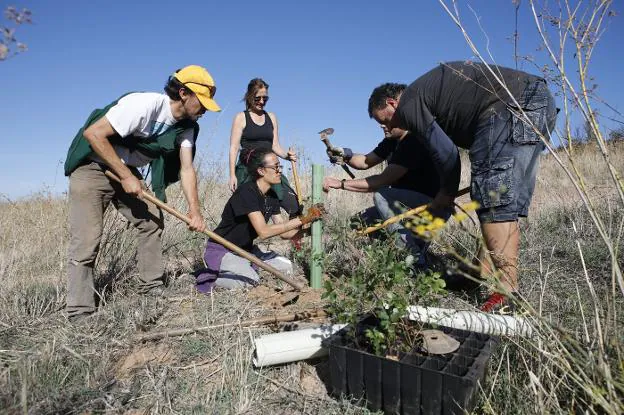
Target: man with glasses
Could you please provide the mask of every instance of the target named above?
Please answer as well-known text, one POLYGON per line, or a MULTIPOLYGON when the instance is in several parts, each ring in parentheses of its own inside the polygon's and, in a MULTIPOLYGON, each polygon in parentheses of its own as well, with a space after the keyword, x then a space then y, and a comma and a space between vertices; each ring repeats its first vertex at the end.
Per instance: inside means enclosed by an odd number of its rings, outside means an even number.
MULTIPOLYGON (((323 184, 324 190, 335 189, 356 192, 373 192, 374 205, 355 216, 354 221, 368 225, 388 219, 409 209, 429 203, 439 190, 439 178, 430 160, 424 156, 424 150, 416 140, 411 138, 407 131, 398 128, 389 130, 384 127, 384 139, 369 154, 354 154, 350 148, 335 147, 327 150, 331 163, 343 162, 358 170, 367 170, 387 160, 388 165, 381 173, 372 175, 365 178, 351 180, 326 177, 323 184)), ((429 244, 416 236, 399 222, 387 227, 386 232, 394 236, 397 246, 409 249, 415 258, 414 266, 419 271, 427 268, 426 250, 429 244)), ((450 208, 438 214, 446 219, 450 216, 450 208)))
POLYGON ((162 211, 139 198, 143 189, 142 177, 137 169, 149 165, 152 189, 159 199, 166 201, 165 187, 179 180, 188 205, 191 231, 204 231, 205 226, 198 198, 196 173, 193 164, 195 145, 199 130, 197 120, 207 111, 221 111, 214 99, 216 89, 213 78, 203 67, 191 65, 177 71, 169 78, 164 89, 166 94, 147 92, 126 94, 104 108, 93 111, 72 142, 65 163, 65 175, 69 177, 69 212, 70 240, 68 258, 68 289, 66 311, 71 322, 92 314, 96 309, 93 270, 103 230, 103 215, 110 202, 138 229, 139 292, 159 296, 163 294, 163 273, 161 237, 164 224, 162 211), (121 179, 121 184, 109 179, 104 173, 109 169, 121 179))

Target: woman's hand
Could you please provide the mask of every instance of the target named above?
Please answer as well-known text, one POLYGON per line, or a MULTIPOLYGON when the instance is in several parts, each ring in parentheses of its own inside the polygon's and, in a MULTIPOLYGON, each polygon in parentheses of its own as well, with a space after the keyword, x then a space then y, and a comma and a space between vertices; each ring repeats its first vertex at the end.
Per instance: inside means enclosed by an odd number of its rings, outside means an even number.
POLYGON ((297 162, 297 156, 294 150, 290 149, 289 150, 286 155, 286 158, 284 159, 289 160, 295 162, 297 162))
POLYGON ((233 192, 236 190, 237 186, 237 180, 236 176, 231 176, 229 180, 229 189, 233 192))
POLYGON ((303 225, 322 219, 327 212, 322 203, 318 203, 313 205, 307 210, 306 214, 299 217, 302 224, 303 225))

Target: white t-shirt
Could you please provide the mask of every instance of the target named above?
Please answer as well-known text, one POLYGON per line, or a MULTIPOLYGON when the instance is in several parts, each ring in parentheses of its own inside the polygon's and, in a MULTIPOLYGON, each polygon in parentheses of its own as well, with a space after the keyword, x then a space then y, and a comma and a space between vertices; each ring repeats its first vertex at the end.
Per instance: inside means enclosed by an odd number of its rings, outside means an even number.
MULTIPOLYGON (((109 109, 105 116, 117 133, 124 139, 132 139, 136 136, 141 137, 155 136, 163 133, 174 125, 177 121, 171 113, 170 98, 165 94, 148 92, 146 93, 133 93, 125 96, 119 100, 117 104, 109 109)), ((141 167, 150 163, 153 159, 137 151, 132 151, 128 148, 118 145, 114 145, 115 152, 126 165, 137 167, 141 167)), ((175 139, 178 146, 192 148, 194 144, 194 138, 193 129, 188 128, 175 139)))

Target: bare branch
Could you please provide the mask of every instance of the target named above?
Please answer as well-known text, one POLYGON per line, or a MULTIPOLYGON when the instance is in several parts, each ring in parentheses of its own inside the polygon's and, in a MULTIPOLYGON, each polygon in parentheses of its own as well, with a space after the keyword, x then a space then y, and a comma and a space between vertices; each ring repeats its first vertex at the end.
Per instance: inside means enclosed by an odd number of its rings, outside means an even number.
MULTIPOLYGON (((10 27, 3 23, 0 26, 0 61, 5 60, 17 54, 27 51, 27 45, 17 40, 15 36, 15 27, 10 27)), ((27 8, 20 11, 10 5, 4 11, 4 18, 11 24, 18 26, 24 24, 28 24, 32 23, 32 13, 27 8)))

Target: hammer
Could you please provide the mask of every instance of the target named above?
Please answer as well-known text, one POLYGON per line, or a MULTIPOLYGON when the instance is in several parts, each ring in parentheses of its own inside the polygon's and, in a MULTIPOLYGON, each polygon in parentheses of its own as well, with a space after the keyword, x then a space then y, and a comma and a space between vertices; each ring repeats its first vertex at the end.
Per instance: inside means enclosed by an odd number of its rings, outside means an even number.
MULTIPOLYGON (((323 141, 326 146, 328 150, 333 151, 334 147, 330 142, 328 138, 328 136, 334 133, 334 129, 332 128, 327 128, 319 132, 321 140, 322 141, 323 141)), ((351 172, 348 166, 343 161, 338 163, 349 176, 353 179, 355 179, 355 175, 351 172)))

